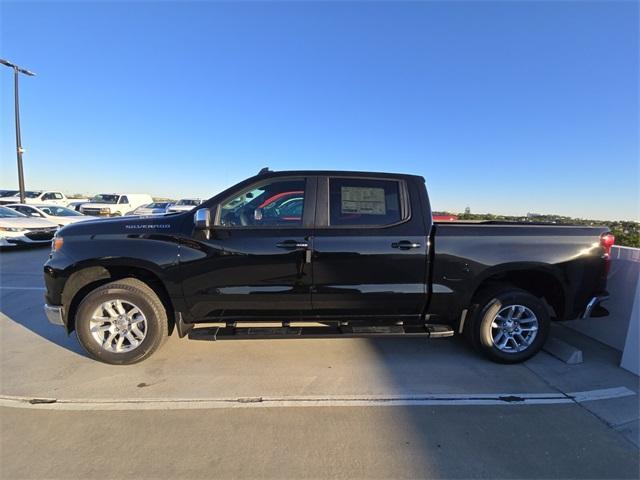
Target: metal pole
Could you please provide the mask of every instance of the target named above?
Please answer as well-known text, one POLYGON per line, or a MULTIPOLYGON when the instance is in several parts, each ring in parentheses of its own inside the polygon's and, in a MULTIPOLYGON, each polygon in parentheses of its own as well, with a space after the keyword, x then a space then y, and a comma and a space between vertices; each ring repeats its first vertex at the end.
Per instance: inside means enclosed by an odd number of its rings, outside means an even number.
POLYGON ((25 203, 25 190, 23 166, 22 155, 23 151, 21 143, 20 118, 19 107, 19 72, 17 67, 14 67, 14 99, 15 103, 14 107, 15 111, 15 121, 16 139, 17 159, 18 177, 20 196, 20 203, 25 203))

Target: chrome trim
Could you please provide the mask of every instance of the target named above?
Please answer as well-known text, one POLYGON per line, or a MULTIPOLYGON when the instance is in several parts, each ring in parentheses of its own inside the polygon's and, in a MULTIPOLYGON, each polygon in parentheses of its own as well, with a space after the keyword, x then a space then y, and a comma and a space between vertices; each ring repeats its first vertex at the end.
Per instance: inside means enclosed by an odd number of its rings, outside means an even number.
POLYGON ((463 332, 464 327, 468 311, 468 309, 463 309, 463 311, 461 313, 460 322, 458 332, 460 334, 464 333, 463 332))
POLYGON ((603 296, 595 296, 591 298, 586 307, 583 313, 580 317, 580 319, 586 319, 590 317, 593 310, 598 304, 608 299, 609 298, 608 294, 603 296))
POLYGON ((62 306, 60 306, 45 304, 44 307, 44 311, 46 315, 49 322, 55 325, 64 326, 64 323, 62 313, 62 306))

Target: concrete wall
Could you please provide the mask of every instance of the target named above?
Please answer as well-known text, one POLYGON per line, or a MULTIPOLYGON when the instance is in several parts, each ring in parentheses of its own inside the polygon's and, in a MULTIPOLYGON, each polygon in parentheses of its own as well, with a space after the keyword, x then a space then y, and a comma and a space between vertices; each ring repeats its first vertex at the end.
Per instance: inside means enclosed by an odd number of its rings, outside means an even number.
POLYGON ((640 376, 640 289, 640 283, 639 281, 636 290, 636 297, 624 349, 620 366, 640 376))
POLYGON ((624 353, 622 366, 638 374, 639 365, 638 342, 640 316, 639 312, 640 306, 640 249, 625 247, 613 247, 612 252, 612 262, 608 282, 608 289, 612 297, 602 305, 610 311, 610 316, 606 317, 571 321, 564 324, 569 327, 573 328, 624 353))

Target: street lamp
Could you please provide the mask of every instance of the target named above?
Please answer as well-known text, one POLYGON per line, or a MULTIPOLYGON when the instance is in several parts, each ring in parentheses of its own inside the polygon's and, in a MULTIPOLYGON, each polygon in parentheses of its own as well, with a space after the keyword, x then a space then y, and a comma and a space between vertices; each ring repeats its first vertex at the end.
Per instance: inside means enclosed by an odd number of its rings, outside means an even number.
POLYGON ((20 194, 20 203, 25 203, 25 190, 22 157, 23 149, 21 143, 20 123, 19 104, 19 83, 18 79, 20 73, 30 76, 35 76, 35 73, 20 67, 4 59, 0 59, 0 63, 13 69, 14 73, 14 99, 15 103, 14 107, 15 115, 16 143, 19 188, 20 194))

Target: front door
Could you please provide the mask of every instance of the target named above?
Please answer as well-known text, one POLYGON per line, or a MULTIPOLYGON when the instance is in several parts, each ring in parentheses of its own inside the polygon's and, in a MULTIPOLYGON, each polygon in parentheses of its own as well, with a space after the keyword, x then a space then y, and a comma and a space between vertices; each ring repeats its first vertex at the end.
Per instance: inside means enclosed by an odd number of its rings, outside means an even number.
POLYGON ((278 177, 260 181, 231 194, 211 210, 215 219, 208 238, 199 237, 203 232, 194 233, 194 245, 181 246, 181 265, 183 276, 183 289, 194 320, 233 319, 259 318, 266 320, 294 319, 310 312, 312 278, 310 249, 314 217, 315 178, 293 177, 278 177))
POLYGON ((394 317, 417 316, 423 311, 427 300, 426 284, 428 243, 417 188, 411 183, 389 177, 326 177, 318 179, 318 205, 313 247, 314 290, 311 297, 315 314, 335 316, 394 317))

